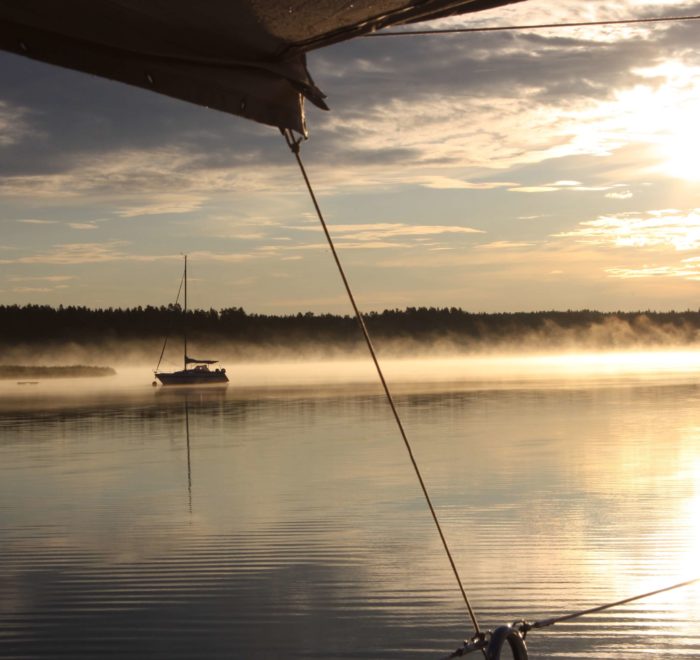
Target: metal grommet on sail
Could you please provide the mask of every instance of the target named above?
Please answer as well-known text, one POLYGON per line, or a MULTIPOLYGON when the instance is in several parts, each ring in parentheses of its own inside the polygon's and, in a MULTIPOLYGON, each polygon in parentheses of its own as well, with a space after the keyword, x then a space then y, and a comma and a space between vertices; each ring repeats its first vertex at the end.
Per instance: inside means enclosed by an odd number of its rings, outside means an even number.
POLYGON ((527 648, 522 634, 517 630, 509 626, 504 625, 496 628, 490 636, 490 640, 485 652, 485 656, 487 660, 500 660, 501 656, 501 652, 506 642, 509 646, 514 660, 528 660, 527 648))

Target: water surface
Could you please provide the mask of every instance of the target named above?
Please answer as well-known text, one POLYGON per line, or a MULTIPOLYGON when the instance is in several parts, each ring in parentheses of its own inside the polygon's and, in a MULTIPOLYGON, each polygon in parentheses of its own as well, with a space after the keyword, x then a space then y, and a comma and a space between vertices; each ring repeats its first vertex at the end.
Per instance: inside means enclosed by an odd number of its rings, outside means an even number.
MULTIPOLYGON (((290 364, 231 369, 232 383, 225 392, 172 392, 150 388, 148 379, 83 382, 77 391, 74 382, 0 385, 0 658, 440 658, 472 633, 466 611, 388 408, 364 364, 344 372, 338 364, 319 367, 290 364)), ((399 408, 476 614, 483 629, 522 618, 532 620, 590 607, 700 575, 700 393, 690 361, 662 359, 656 362, 588 360, 586 368, 548 358, 534 369, 521 362, 509 368, 498 362, 389 363, 399 408)), ((666 593, 572 623, 529 634, 531 658, 700 657, 700 586, 666 593)))

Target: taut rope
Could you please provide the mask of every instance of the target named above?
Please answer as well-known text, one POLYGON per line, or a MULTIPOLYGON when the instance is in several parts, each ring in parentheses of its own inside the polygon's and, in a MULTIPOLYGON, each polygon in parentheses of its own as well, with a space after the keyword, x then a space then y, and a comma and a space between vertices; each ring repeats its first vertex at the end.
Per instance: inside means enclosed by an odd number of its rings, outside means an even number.
POLYGON ((302 138, 296 138, 288 128, 282 131, 288 145, 295 157, 314 206, 321 225, 361 330, 387 399, 430 511, 461 593, 477 635, 481 633, 479 625, 464 588, 461 579, 422 476, 389 388, 380 365, 363 317, 358 307, 336 250, 331 236, 311 185, 300 156, 300 145, 302 138))

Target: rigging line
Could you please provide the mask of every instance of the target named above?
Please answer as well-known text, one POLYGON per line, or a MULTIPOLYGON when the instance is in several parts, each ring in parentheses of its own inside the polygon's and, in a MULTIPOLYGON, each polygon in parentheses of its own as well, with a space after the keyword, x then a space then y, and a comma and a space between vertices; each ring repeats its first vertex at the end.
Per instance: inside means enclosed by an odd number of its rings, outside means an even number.
POLYGON ((490 630, 483 634, 478 634, 464 642, 463 646, 441 660, 449 660, 467 655, 475 651, 482 650, 487 657, 492 657, 485 649, 501 629, 516 630, 525 639, 530 630, 542 628, 590 614, 599 612, 665 592, 684 587, 700 582, 699 577, 659 589, 604 605, 560 616, 533 622, 522 620, 515 621, 511 626, 504 626, 494 631, 490 630))
POLYGON ((599 612, 658 594, 694 584, 700 582, 700 577, 692 579, 639 595, 624 599, 615 602, 568 614, 538 621, 531 623, 526 622, 520 625, 521 631, 527 632, 528 630, 542 628, 590 614, 599 612))
POLYGON ((628 19, 582 22, 522 25, 464 28, 454 28, 376 32, 363 35, 367 37, 391 37, 425 35, 436 35, 483 32, 510 31, 576 27, 595 27, 654 23, 692 21, 700 20, 700 15, 692 15, 688 16, 643 18, 639 19, 628 19))
POLYGON ((461 579, 422 476, 389 388, 380 365, 362 314, 358 307, 319 205, 300 156, 300 145, 302 138, 295 139, 290 129, 280 130, 296 159, 329 246, 361 330, 387 399, 420 485, 450 564, 477 635, 481 632, 474 612, 462 583, 461 579))
MULTIPOLYGON (((165 338, 160 356, 156 367, 154 372, 157 372, 159 368, 163 358, 167 345, 169 337, 169 332, 165 338)), ((179 303, 180 294, 181 294, 184 281, 184 275, 183 273, 178 291, 176 298, 175 305, 179 303)))

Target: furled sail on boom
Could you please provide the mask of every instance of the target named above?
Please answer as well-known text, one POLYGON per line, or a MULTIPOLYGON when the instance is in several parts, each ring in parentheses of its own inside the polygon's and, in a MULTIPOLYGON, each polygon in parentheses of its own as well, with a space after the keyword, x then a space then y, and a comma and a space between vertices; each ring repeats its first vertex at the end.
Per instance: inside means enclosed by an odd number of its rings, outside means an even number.
POLYGON ((186 355, 185 360, 185 364, 214 364, 218 362, 218 360, 204 359, 200 359, 192 358, 186 355))
POLYGON ((95 74, 306 135, 304 99, 327 110, 323 93, 316 87, 306 66, 306 52, 384 28, 492 8, 524 0, 356 0, 350 4, 331 0, 198 0, 17 0, 0 0, 0 48, 53 64, 95 74))

